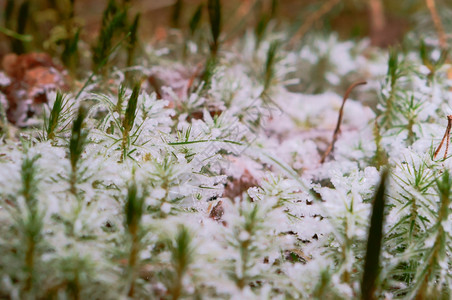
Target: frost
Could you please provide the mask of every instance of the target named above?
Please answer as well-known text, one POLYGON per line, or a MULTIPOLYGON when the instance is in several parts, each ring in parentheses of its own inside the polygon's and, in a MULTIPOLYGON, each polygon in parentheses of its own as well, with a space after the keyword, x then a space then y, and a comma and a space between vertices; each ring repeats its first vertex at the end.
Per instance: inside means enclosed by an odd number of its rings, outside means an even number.
MULTIPOLYGON (((448 173, 452 170, 450 155, 443 159, 445 145, 437 157, 433 155, 445 132, 452 99, 447 67, 441 66, 432 73, 419 56, 418 49, 400 53, 398 79, 392 85, 387 63, 389 51, 371 48, 368 41, 342 41, 335 34, 307 36, 301 48, 281 48, 274 65, 271 83, 265 88, 263 75, 269 48, 275 40, 286 39, 285 34, 270 32, 258 43, 253 31, 248 31, 242 39, 226 43, 208 81, 201 77, 203 69, 191 62, 191 56, 204 56, 206 48, 194 40, 186 40, 186 58, 183 62, 172 47, 146 46, 142 66, 129 68, 144 78, 130 127, 126 130, 133 90, 123 87, 128 74, 118 67, 106 83, 98 74, 78 98, 70 92, 65 95, 65 108, 58 121, 55 137, 51 139, 45 131, 58 95, 47 92, 48 103, 35 112, 42 118, 28 119, 24 117, 34 105, 29 99, 18 104, 17 111, 8 113, 18 120, 16 126, 34 125, 23 130, 9 125, 7 133, 1 125, 0 156, 0 244, 1 296, 20 298, 28 269, 23 265, 28 243, 35 240, 36 278, 47 289, 51 281, 66 286, 76 270, 89 288, 107 287, 115 297, 126 297, 127 286, 134 282, 138 298, 153 295, 157 298, 255 299, 314 298, 328 290, 330 298, 355 298, 359 296, 373 204, 384 167, 390 167, 390 176, 386 183, 384 233, 380 266, 384 283, 378 293, 390 299, 415 293, 423 268, 428 267, 433 279, 429 283, 450 282, 450 259, 451 213, 441 205, 447 202, 448 173), (332 139, 346 87, 357 78, 367 79, 369 83, 358 90, 346 101, 335 146, 324 163, 320 160, 332 139), (90 107, 79 133, 72 131, 79 107, 90 107), (84 131, 88 136, 77 163, 73 163, 74 144, 84 131), (321 64, 325 67, 318 80, 312 78, 321 64), (35 229, 39 237, 28 239, 31 229, 35 229), (430 253, 438 263, 430 264, 430 253), (387 104, 393 96, 393 106, 387 104)), ((0 93, 1 106, 7 111, 10 103, 4 93, 0 93)), ((6 75, 0 72, 0 87, 10 84, 6 75)), ((435 48, 428 56, 437 60, 439 53, 435 48)))
POLYGON ((167 214, 171 211, 171 204, 167 203, 164 203, 161 207, 161 211, 167 214))
POLYGON ((11 84, 11 80, 10 79, 4 72, 0 72, 0 87, 5 87, 11 84))

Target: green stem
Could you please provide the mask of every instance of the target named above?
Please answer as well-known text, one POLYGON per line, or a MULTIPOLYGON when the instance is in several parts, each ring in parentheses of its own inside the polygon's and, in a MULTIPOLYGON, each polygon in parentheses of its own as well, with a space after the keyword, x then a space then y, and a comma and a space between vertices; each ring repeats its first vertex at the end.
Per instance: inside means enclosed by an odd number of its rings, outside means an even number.
POLYGON ((132 235, 132 243, 129 255, 129 282, 130 280, 128 295, 129 297, 133 297, 135 288, 135 280, 136 274, 135 270, 139 251, 139 239, 137 233, 137 229, 135 229, 131 231, 132 235))
POLYGON ((27 277, 25 286, 25 290, 28 291, 32 288, 33 284, 34 272, 34 260, 35 248, 36 244, 34 240, 33 236, 28 236, 27 239, 27 247, 25 259, 26 266, 27 272, 27 277))
POLYGON ((75 196, 77 196, 77 190, 76 186, 77 180, 77 173, 76 166, 72 166, 70 178, 70 192, 75 196))
POLYGON ((416 219, 418 215, 417 210, 417 206, 415 198, 413 197, 411 201, 412 201, 410 211, 410 234, 409 238, 410 244, 412 241, 414 236, 415 238, 417 235, 418 227, 417 229, 416 219))
POLYGON ((120 162, 123 162, 126 158, 128 146, 129 135, 129 131, 128 130, 124 130, 123 132, 122 143, 122 153, 120 162))
POLYGON ((422 283, 416 293, 415 299, 428 299, 429 297, 428 291, 431 284, 430 280, 434 271, 439 265, 440 258, 445 255, 445 249, 447 246, 446 238, 447 234, 444 228, 445 220, 447 220, 449 215, 450 195, 450 186, 449 173, 446 171, 443 175, 443 181, 437 183, 439 191, 441 203, 441 206, 439 210, 437 223, 438 228, 437 233, 433 247, 427 261, 426 261, 424 269, 421 276, 417 281, 422 283))

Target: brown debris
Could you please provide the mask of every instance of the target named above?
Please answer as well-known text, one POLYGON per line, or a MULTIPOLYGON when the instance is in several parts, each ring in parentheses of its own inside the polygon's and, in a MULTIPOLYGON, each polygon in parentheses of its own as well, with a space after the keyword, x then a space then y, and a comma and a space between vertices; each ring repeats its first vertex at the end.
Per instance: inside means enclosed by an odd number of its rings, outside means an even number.
MULTIPOLYGON (((195 120, 204 120, 204 113, 201 111, 196 111, 187 115, 186 121, 190 122, 194 119, 195 120)), ((212 108, 208 110, 208 111, 211 117, 213 118, 220 115, 223 111, 219 109, 212 108)))
POLYGON ((311 258, 306 255, 302 250, 298 249, 289 249, 291 250, 286 250, 285 253, 286 259, 291 262, 295 262, 296 260, 300 261, 307 262, 311 260, 311 258))
POLYGON ((68 80, 67 75, 63 68, 53 63, 51 57, 45 53, 33 53, 18 55, 12 53, 4 56, 2 63, 3 70, 10 80, 10 84, 5 87, 0 87, 0 91, 5 94, 8 102, 7 117, 10 122, 19 126, 26 126, 28 118, 32 116, 39 110, 42 104, 48 102, 46 93, 50 90, 63 89, 68 89, 68 80))
POLYGON ((218 201, 216 205, 210 210, 209 217, 210 218, 216 221, 222 220, 221 219, 224 213, 224 209, 222 205, 222 200, 218 201))
POLYGON ((51 58, 47 55, 42 53, 35 53, 20 55, 20 56, 13 53, 5 55, 2 61, 2 65, 3 69, 8 76, 15 79, 22 79, 24 76, 26 71, 34 68, 38 66, 43 66, 50 67, 51 63, 47 60, 51 58))
POLYGON ((258 185, 257 181, 247 169, 245 169, 244 172, 240 178, 235 178, 231 181, 228 181, 225 187, 223 194, 223 196, 232 199, 239 196, 239 197, 250 188, 258 185))
POLYGON ((227 225, 228 227, 228 223, 224 220, 222 218, 224 214, 224 205, 222 200, 220 200, 215 204, 213 204, 213 201, 209 203, 208 209, 207 209, 209 217, 209 218, 217 222, 226 227, 227 225))

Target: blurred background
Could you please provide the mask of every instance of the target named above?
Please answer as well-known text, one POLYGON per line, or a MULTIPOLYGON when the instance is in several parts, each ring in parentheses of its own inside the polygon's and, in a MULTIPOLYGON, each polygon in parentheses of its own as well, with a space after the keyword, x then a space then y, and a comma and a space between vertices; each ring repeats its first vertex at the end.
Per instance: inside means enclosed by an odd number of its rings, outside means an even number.
MULTIPOLYGON (((25 82, 28 88, 55 82, 54 70, 62 71, 60 88, 73 89, 82 78, 86 78, 90 72, 107 82, 112 70, 129 70, 133 66, 149 67, 170 61, 179 62, 187 69, 197 70, 200 64, 205 66, 204 74, 208 74, 209 56, 216 56, 216 50, 211 47, 216 43, 220 51, 239 40, 246 44, 250 39, 242 38, 251 32, 258 53, 260 41, 278 40, 279 56, 285 56, 284 51, 292 51, 310 64, 295 66, 297 72, 290 77, 301 79, 300 84, 291 86, 291 90, 309 93, 320 93, 327 90, 342 91, 357 78, 367 78, 368 71, 353 72, 359 65, 358 58, 355 66, 336 67, 336 63, 348 64, 343 53, 362 55, 369 59, 373 54, 369 49, 383 49, 396 47, 400 50, 419 48, 425 39, 431 48, 441 47, 446 53, 452 30, 452 1, 447 0, 208 0, 0 0, 0 69, 16 82, 25 82), (330 70, 350 70, 350 76, 340 73, 339 78, 332 78, 330 70), (314 62, 310 62, 309 52, 321 57, 314 62), (48 69, 32 72, 27 71, 39 65, 48 69), (166 55, 157 54, 157 49, 167 49, 166 55), (218 11, 207 9, 219 4, 218 11), (438 21, 443 30, 442 39, 438 27, 438 21), (214 38, 216 29, 219 35, 214 38)), ((21 83, 0 91, 9 95, 25 84, 21 83)), ((386 66, 386 61, 375 60, 375 67, 386 66)), ((236 53, 243 51, 236 47, 236 53)), ((153 86, 160 83, 150 82, 153 86)), ((199 80, 205 80, 202 75, 199 80)))
MULTIPOLYGON (((230 38, 241 35, 246 29, 257 25, 264 14, 272 13, 279 26, 284 26, 284 30, 301 35, 306 31, 316 29, 338 31, 340 38, 371 37, 374 45, 385 47, 400 42, 405 32, 422 28, 433 28, 425 0, 276 0, 222 0, 222 9, 224 27, 230 38)), ((1 13, 0 56, 11 51, 32 51, 43 50, 51 53, 57 51, 58 45, 70 29, 81 28, 80 38, 87 42, 93 42, 99 33, 103 12, 108 4, 108 0, 0 0, 1 13), (21 34, 26 42, 22 50, 11 45, 15 34, 21 34)), ((141 13, 139 32, 140 36, 150 42, 156 39, 164 39, 169 28, 187 28, 200 4, 208 1, 196 0, 119 0, 130 7, 130 14, 141 13)), ((444 0, 436 0, 436 5, 446 28, 452 28, 452 20, 449 16, 452 8, 452 1, 444 0)), ((203 13, 201 17, 202 22, 207 22, 207 13, 203 13)))

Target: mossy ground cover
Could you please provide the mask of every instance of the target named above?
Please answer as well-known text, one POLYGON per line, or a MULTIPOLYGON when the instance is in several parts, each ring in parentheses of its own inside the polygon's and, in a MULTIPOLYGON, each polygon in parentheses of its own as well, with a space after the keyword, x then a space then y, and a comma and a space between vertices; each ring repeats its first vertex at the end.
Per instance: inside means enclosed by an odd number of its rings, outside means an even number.
POLYGON ((79 0, 47 1, 5 0, 0 29, 0 50, 2 65, 0 73, 0 299, 434 299, 450 299, 452 283, 452 241, 450 135, 452 120, 452 69, 450 53, 451 4, 437 0, 377 1, 263 1, 187 1, 87 1, 79 0))

